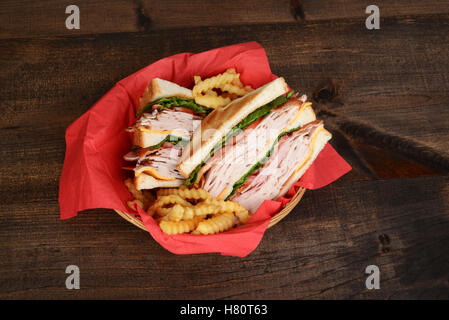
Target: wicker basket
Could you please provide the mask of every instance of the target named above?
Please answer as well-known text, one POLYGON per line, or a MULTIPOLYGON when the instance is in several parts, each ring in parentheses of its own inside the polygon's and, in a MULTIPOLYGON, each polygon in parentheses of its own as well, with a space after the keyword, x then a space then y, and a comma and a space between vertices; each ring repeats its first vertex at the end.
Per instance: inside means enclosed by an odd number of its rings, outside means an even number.
MULTIPOLYGON (((299 202, 304 194, 306 189, 300 187, 296 194, 291 201, 287 203, 285 207, 278 213, 274 216, 272 218, 268 226, 268 228, 273 226, 287 216, 299 202)), ((147 230, 145 226, 141 220, 132 215, 121 211, 115 210, 119 215, 129 222, 142 229, 146 231, 147 230)))

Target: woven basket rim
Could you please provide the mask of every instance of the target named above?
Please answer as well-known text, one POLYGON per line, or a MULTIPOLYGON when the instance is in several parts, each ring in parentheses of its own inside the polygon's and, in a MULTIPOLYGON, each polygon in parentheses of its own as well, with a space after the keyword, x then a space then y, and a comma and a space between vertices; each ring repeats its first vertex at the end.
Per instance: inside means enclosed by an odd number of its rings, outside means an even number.
MULTIPOLYGON (((288 215, 294 208, 299 202, 305 193, 306 189, 302 187, 300 187, 294 197, 286 204, 284 208, 271 218, 270 222, 267 228, 270 228, 276 224, 288 215)), ((146 227, 141 220, 132 215, 125 212, 113 209, 118 214, 123 218, 134 225, 143 230, 147 231, 146 227)))

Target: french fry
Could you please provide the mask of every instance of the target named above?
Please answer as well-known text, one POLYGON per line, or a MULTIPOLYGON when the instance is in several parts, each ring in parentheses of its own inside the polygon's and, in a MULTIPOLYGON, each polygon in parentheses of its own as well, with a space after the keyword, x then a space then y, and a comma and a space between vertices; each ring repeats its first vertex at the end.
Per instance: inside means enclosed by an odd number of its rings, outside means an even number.
POLYGON ((200 76, 194 76, 195 85, 192 91, 195 101, 199 104, 212 108, 216 108, 224 106, 228 104, 233 100, 246 94, 252 90, 251 86, 244 86, 239 78, 240 74, 236 72, 234 68, 229 68, 224 73, 202 80, 200 76), (220 96, 217 92, 218 88, 221 92, 220 96))
POLYGON ((237 202, 214 199, 208 192, 201 188, 195 189, 196 188, 189 189, 184 186, 177 188, 158 189, 157 194, 157 198, 151 209, 160 218, 156 218, 164 232, 168 234, 190 233, 195 234, 213 234, 228 230, 234 226, 246 223, 251 217, 246 209, 237 202), (195 200, 196 204, 189 202, 195 200), (193 227, 193 222, 197 224, 193 227))

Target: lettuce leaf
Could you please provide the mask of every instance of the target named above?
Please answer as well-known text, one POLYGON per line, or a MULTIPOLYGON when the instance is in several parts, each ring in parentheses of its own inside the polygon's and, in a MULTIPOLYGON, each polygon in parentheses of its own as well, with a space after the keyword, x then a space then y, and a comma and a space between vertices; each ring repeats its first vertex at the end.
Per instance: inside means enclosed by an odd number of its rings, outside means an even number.
POLYGON ((203 161, 192 171, 189 177, 185 180, 184 185, 189 186, 196 182, 199 170, 201 169, 205 162, 206 161, 203 161))
POLYGON ((136 117, 139 117, 143 113, 149 110, 152 106, 156 104, 160 104, 161 106, 160 111, 166 108, 175 107, 180 107, 187 108, 193 111, 198 114, 206 114, 210 113, 213 109, 197 104, 194 100, 177 97, 172 97, 168 98, 162 98, 158 100, 152 102, 146 105, 140 112, 136 113, 136 117))
POLYGON ((164 142, 168 142, 174 145, 181 144, 185 145, 188 141, 189 140, 184 140, 180 137, 175 136, 167 135, 161 142, 155 145, 151 146, 150 145, 150 149, 156 149, 160 147, 161 147, 164 142))

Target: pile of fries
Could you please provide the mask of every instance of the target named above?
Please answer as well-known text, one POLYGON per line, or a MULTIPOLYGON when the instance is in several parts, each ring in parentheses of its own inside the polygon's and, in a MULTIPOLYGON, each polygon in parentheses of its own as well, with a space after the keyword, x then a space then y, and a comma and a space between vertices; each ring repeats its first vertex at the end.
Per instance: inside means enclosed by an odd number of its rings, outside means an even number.
POLYGON ((230 68, 223 73, 201 81, 201 76, 194 76, 195 85, 192 90, 193 95, 196 103, 211 108, 218 108, 227 105, 233 100, 245 95, 249 92, 253 90, 251 86, 244 86, 240 79, 240 75, 234 68, 230 68))
POLYGON ((215 199, 206 191, 200 188, 196 189, 194 188, 190 189, 184 186, 177 188, 158 189, 156 198, 149 192, 144 194, 142 191, 137 190, 133 184, 131 179, 126 179, 125 184, 136 199, 128 202, 129 207, 134 210, 134 202, 136 202, 142 209, 155 218, 163 232, 170 235, 187 233, 208 235, 226 231, 234 227, 245 223, 249 220, 251 216, 247 210, 239 204, 235 202, 215 199))

